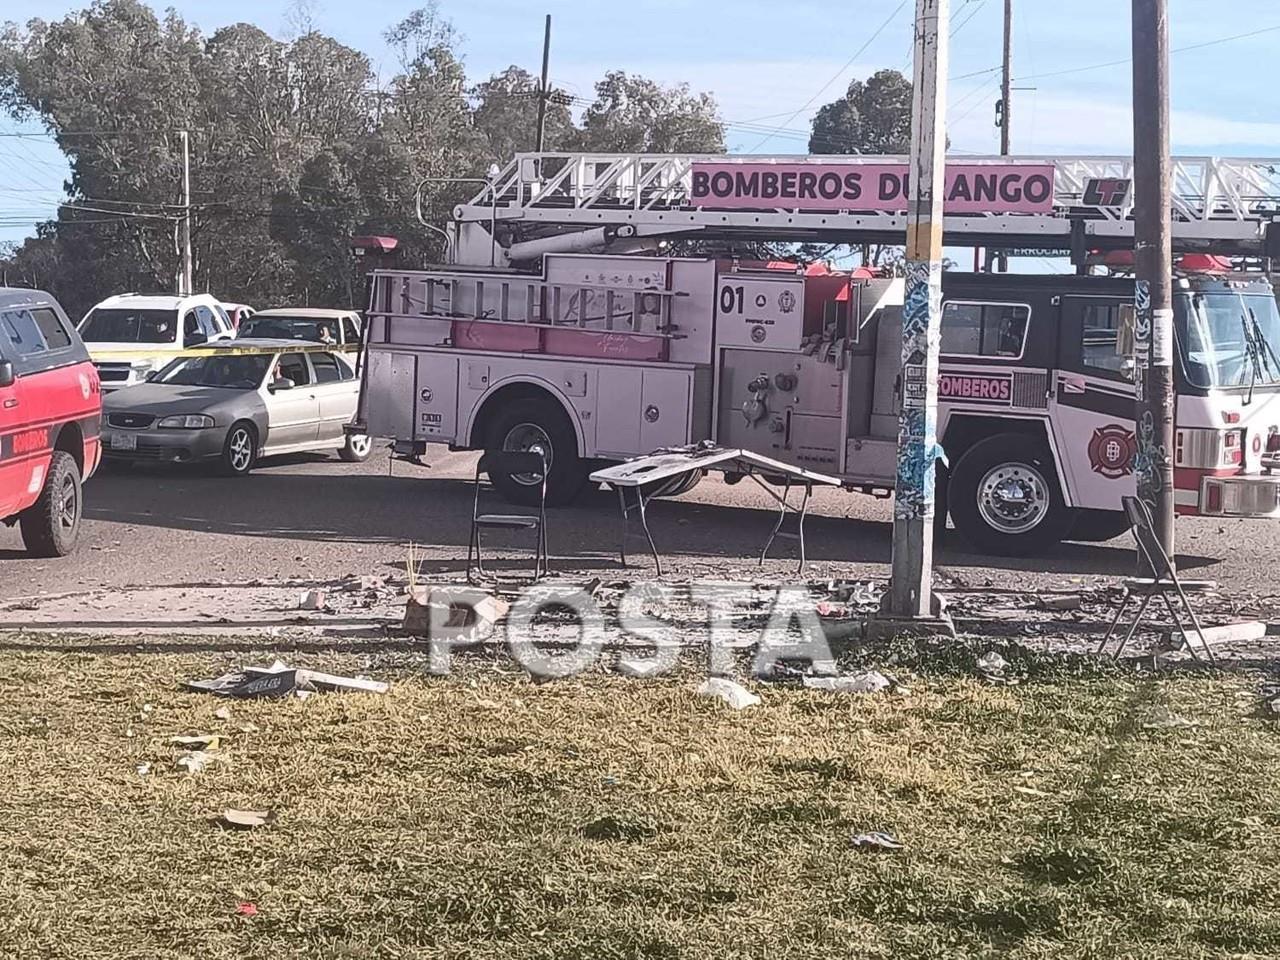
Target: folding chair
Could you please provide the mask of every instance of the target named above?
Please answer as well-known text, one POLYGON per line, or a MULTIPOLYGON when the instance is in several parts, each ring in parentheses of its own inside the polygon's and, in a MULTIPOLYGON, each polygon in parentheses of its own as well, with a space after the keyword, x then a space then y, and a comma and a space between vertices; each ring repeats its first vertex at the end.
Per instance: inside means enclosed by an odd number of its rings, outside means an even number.
POLYGON ((1216 658, 1205 637, 1198 619, 1177 576, 1172 563, 1155 533, 1152 515, 1146 503, 1136 497, 1124 497, 1121 501, 1139 552, 1152 572, 1152 577, 1126 581, 1121 602, 1096 653, 1102 653, 1110 642, 1131 598, 1141 593, 1142 599, 1135 620, 1121 640, 1112 658, 1118 659, 1140 624, 1153 597, 1158 594, 1165 604, 1186 648, 1194 658, 1201 659, 1192 645, 1177 608, 1169 597, 1169 590, 1173 591, 1199 637, 1201 647, 1210 662, 1216 662, 1216 658))
POLYGON ((481 555, 481 529, 532 530, 536 536, 533 581, 549 573, 545 506, 547 467, 543 454, 536 452, 486 451, 478 461, 474 483, 475 487, 467 566, 467 580, 472 583, 473 557, 475 562, 474 568, 482 578, 491 576, 483 566, 481 555), (492 470, 515 475, 537 476, 539 495, 538 515, 516 514, 480 514, 481 474, 489 475, 492 470))

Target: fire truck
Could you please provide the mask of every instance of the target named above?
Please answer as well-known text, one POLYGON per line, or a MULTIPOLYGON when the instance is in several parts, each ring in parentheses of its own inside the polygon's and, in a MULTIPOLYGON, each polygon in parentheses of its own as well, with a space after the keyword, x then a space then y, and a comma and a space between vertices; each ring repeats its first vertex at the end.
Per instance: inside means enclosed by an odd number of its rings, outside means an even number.
MULTIPOLYGON (((708 440, 835 476, 850 490, 888 497, 894 487, 901 378, 901 278, 670 254, 671 243, 686 239, 897 243, 905 232, 906 163, 903 157, 738 157, 666 155, 524 154, 492 178, 482 193, 453 211, 447 264, 424 270, 379 270, 370 275, 362 394, 354 430, 393 439, 398 454, 417 459, 434 443, 457 449, 539 450, 549 460, 548 502, 569 503, 598 464, 708 440)), ((1146 437, 1135 423, 1134 280, 1116 268, 1101 276, 1094 264, 1133 249, 1130 158, 965 158, 947 169, 943 242, 952 247, 1021 249, 1071 257, 1076 274, 947 273, 943 281, 938 433, 946 464, 939 472, 939 512, 981 551, 1013 555, 1043 552, 1062 539, 1102 540, 1122 532, 1121 497, 1134 492, 1134 459, 1146 437)), ((1280 161, 1177 158, 1174 164, 1176 391, 1175 500, 1179 513, 1241 517, 1280 517, 1280 338, 1280 313, 1266 275, 1233 269, 1244 263, 1264 268, 1280 245, 1280 161)), ((492 480, 512 501, 529 502, 539 478, 505 474, 492 480)), ((695 471, 663 492, 678 495, 700 479, 695 471)))

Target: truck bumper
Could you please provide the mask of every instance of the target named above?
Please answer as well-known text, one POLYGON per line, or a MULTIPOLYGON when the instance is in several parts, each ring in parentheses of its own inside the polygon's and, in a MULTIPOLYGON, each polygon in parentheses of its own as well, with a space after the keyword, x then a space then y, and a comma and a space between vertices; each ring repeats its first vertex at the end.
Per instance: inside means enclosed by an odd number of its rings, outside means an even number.
POLYGON ((1233 517, 1280 518, 1280 476, 1258 475, 1224 477, 1207 477, 1203 479, 1200 494, 1200 513, 1204 515, 1233 517))

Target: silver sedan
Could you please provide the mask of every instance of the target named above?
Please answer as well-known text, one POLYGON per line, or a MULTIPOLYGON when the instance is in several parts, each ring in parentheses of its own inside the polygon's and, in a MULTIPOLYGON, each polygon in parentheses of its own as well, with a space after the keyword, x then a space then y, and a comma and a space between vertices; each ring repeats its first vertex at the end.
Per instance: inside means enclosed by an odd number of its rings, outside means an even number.
POLYGON ((104 453, 109 460, 128 462, 216 462, 222 472, 234 476, 247 474, 261 455, 336 449, 344 460, 358 462, 367 459, 371 451, 370 438, 343 432, 356 411, 359 383, 348 357, 294 341, 262 339, 239 339, 231 351, 225 343, 198 349, 198 355, 176 359, 138 385, 118 390, 103 399, 104 453))

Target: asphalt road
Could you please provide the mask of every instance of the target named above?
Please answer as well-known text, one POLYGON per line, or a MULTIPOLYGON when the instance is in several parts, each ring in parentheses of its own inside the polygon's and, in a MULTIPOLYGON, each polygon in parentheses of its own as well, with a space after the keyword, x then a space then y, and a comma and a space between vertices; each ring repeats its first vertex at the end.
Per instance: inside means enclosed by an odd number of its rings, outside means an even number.
MULTIPOLYGON (((459 574, 465 569, 475 455, 450 453, 433 449, 431 469, 390 462, 380 451, 365 465, 351 465, 325 455, 269 459, 245 479, 225 479, 198 468, 145 468, 101 473, 86 485, 86 521, 76 554, 56 561, 28 559, 15 529, 0 528, 0 598, 144 584, 182 584, 299 578, 321 581, 362 574, 393 574, 404 571, 410 540, 419 546, 425 574, 459 574)), ((776 516, 767 498, 748 481, 730 487, 711 477, 682 498, 654 503, 649 518, 671 577, 794 579, 795 559, 771 559, 761 569, 755 562, 776 516)), ((1102 545, 1064 544, 1050 557, 1014 560, 975 555, 952 533, 936 555, 939 582, 1032 589, 1132 573, 1134 555, 1127 537, 1102 545)), ((836 490, 816 493, 807 527, 809 576, 886 577, 890 566, 891 515, 888 503, 836 490)), ((1278 594, 1274 564, 1280 544, 1280 522, 1179 519, 1178 532, 1182 569, 1190 575, 1218 580, 1224 591, 1242 595, 1278 594)), ((614 496, 592 491, 574 506, 550 511, 548 530, 555 572, 643 579, 654 575, 641 541, 631 540, 632 568, 623 571, 617 559, 620 525, 614 496)), ((520 552, 501 549, 509 561, 496 564, 499 570, 520 568, 520 552)), ((781 540, 775 551, 794 558, 795 542, 781 540)))

